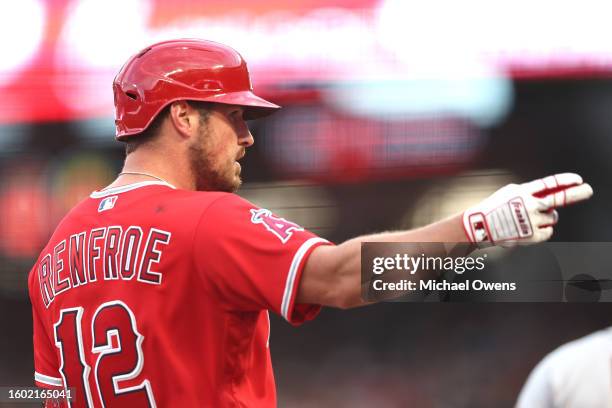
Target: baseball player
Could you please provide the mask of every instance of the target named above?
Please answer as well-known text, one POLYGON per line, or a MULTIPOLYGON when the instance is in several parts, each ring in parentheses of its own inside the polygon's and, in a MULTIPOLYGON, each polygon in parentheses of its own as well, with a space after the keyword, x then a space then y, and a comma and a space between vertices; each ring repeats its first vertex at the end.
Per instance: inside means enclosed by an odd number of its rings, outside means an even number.
POLYGON ((458 215, 417 230, 362 236, 336 246, 299 226, 233 194, 241 184, 239 161, 254 141, 245 121, 270 115, 280 107, 253 94, 246 63, 234 49, 218 43, 199 40, 174 40, 151 45, 130 58, 115 78, 113 86, 116 115, 116 138, 127 145, 124 169, 110 186, 93 193, 73 209, 60 223, 31 270, 28 289, 33 307, 35 379, 37 386, 72 391, 71 407, 272 407, 277 404, 269 348, 269 310, 296 326, 315 317, 322 306, 347 308, 363 304, 360 294, 360 244, 365 241, 473 242, 479 245, 533 244, 549 239, 558 218, 554 208, 587 199, 593 191, 577 174, 566 173, 519 185, 508 185, 478 205, 458 215))
POLYGON ((599 408, 608 408, 612 406, 612 326, 563 345, 549 354, 534 368, 520 394, 516 408, 569 408, 576 407, 599 408))

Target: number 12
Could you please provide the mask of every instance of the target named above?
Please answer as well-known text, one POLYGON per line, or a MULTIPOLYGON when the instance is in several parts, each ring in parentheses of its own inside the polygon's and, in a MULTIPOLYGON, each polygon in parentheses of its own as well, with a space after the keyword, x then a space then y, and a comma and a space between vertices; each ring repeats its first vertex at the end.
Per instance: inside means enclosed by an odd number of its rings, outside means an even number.
MULTIPOLYGON (((146 379, 136 386, 121 387, 119 382, 136 378, 142 371, 144 363, 142 344, 144 337, 138 331, 134 314, 126 304, 118 300, 102 303, 94 313, 91 325, 92 353, 98 355, 94 369, 94 377, 98 395, 102 406, 143 406, 156 407, 155 401, 149 380, 146 379)), ((77 399, 81 399, 85 396, 84 406, 94 408, 89 379, 91 368, 86 362, 82 331, 82 320, 84 309, 80 307, 61 309, 59 319, 54 325, 55 346, 60 350, 61 361, 60 372, 66 389, 73 387, 77 389, 77 399)))

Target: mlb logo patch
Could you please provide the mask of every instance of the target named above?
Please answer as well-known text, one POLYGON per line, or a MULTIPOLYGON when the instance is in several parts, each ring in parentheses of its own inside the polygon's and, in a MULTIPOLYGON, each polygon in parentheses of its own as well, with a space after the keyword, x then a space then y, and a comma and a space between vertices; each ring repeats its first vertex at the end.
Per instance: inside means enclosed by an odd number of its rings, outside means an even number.
POLYGON ((98 208, 98 212, 101 212, 109 210, 113 208, 117 202, 118 196, 112 196, 106 198, 101 201, 98 208))

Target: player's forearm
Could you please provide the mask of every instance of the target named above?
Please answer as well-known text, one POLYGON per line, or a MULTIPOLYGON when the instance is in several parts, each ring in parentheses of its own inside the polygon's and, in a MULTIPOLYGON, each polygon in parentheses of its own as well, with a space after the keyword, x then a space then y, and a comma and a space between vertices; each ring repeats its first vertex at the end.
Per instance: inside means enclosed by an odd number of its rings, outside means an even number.
MULTIPOLYGON (((461 215, 457 215, 421 228, 407 231, 389 232, 367 235, 351 239, 335 247, 320 247, 315 250, 307 262, 297 298, 298 303, 316 303, 328 306, 343 308, 351 308, 366 304, 361 295, 361 244, 365 242, 439 242, 450 243, 467 242, 467 237, 463 229, 461 215), (318 299, 312 299, 312 294, 318 299)), ((439 250, 432 247, 430 254, 426 248, 417 255, 433 256, 440 255, 439 250)), ((450 252, 452 248, 445 249, 450 252)))
MULTIPOLYGON (((468 242, 480 247, 495 245, 507 246, 536 244, 548 240, 552 235, 554 226, 558 220, 557 208, 583 201, 591 197, 593 190, 579 175, 572 173, 562 173, 521 184, 510 184, 501 188, 484 200, 459 215, 416 230, 368 235, 352 239, 336 247, 319 247, 314 250, 307 261, 300 285, 297 299, 298 303, 312 303, 347 308, 365 304, 361 298, 361 242, 459 243, 468 242)), ((447 245, 422 245, 414 255, 433 256, 465 256, 472 246, 447 245)))
POLYGON ((381 233, 362 236, 347 241, 339 246, 350 245, 355 241, 359 248, 362 242, 445 242, 449 243, 468 242, 467 237, 463 229, 462 222, 462 215, 458 214, 444 220, 433 223, 423 227, 411 230, 381 233))

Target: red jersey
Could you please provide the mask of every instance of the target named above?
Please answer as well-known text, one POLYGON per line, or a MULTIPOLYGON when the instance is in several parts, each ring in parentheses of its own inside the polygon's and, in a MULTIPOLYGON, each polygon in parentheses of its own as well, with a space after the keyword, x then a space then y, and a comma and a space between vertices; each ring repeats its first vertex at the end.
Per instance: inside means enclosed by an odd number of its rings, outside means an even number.
POLYGON ((293 324, 299 324, 314 317, 321 308, 316 305, 295 305, 295 297, 305 261, 315 246, 329 243, 297 225, 256 206, 232 193, 179 191, 164 182, 143 182, 96 192, 73 209, 59 225, 30 273, 29 291, 33 309, 35 378, 37 386, 72 388, 76 394, 72 407, 271 407, 276 405, 275 388, 269 350, 269 310, 279 314, 293 324))

